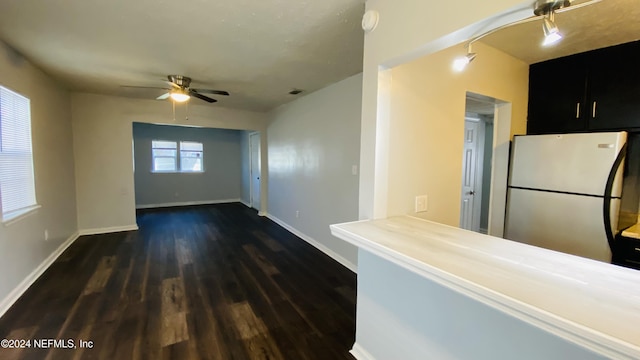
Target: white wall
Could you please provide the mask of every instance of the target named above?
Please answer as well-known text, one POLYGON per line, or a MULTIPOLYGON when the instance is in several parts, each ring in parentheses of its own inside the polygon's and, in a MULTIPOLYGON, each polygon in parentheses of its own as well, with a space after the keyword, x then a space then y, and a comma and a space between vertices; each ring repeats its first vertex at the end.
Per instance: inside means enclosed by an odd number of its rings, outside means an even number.
POLYGON ((362 75, 356 75, 279 107, 271 112, 268 129, 269 215, 289 227, 294 229, 305 238, 312 241, 346 266, 355 269, 357 253, 355 247, 331 236, 329 228, 330 224, 356 220, 358 215, 358 176, 352 174, 352 165, 359 165, 359 135, 362 75))
POLYGON ((77 231, 74 168, 73 159, 70 99, 68 91, 58 85, 46 75, 23 58, 0 42, 0 84, 25 96, 30 98, 33 154, 37 203, 42 206, 33 213, 11 224, 0 224, 0 304, 0 314, 6 310, 5 306, 11 303, 20 292, 10 294, 23 280, 27 279, 23 286, 28 286, 39 266, 62 245, 68 240, 73 240, 77 231), (45 242, 44 231, 48 231, 49 239, 45 242))
POLYGON ((140 208, 239 201, 241 194, 241 145, 240 138, 243 131, 224 129, 202 128, 148 124, 144 123, 134 123, 133 128, 135 163, 135 170, 134 174, 136 207, 140 208), (152 172, 152 140, 193 141, 203 143, 203 173, 162 173, 152 172))
POLYGON ((392 75, 388 157, 389 162, 387 212, 388 216, 408 214, 459 227, 461 196, 465 106, 467 91, 512 103, 511 121, 507 128, 511 128, 511 133, 526 134, 526 124, 528 97, 528 64, 481 43, 474 43, 474 49, 479 55, 462 73, 453 72, 451 62, 464 51, 463 46, 455 46, 390 69, 392 75), (428 195, 428 212, 414 213, 415 197, 419 195, 428 195))
POLYGON ((176 111, 176 121, 172 117, 171 102, 165 101, 132 99, 101 95, 75 93, 71 96, 73 127, 73 137, 77 190, 78 227, 85 233, 121 230, 135 228, 135 204, 132 149, 132 122, 139 122, 183 125, 242 130, 246 129, 260 130, 264 127, 266 116, 261 113, 222 108, 214 105, 190 105, 188 120, 185 119, 185 106, 179 106, 176 111))

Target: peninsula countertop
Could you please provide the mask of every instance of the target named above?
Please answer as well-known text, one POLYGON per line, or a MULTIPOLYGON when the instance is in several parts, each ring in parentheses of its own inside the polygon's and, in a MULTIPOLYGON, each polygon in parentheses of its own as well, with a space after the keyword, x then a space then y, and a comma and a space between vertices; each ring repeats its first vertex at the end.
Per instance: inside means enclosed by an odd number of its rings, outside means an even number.
POLYGON ((409 216, 400 216, 386 219, 361 221, 331 225, 332 234, 354 245, 418 274, 568 340, 611 358, 640 358, 640 271, 630 269, 481 234, 409 216))

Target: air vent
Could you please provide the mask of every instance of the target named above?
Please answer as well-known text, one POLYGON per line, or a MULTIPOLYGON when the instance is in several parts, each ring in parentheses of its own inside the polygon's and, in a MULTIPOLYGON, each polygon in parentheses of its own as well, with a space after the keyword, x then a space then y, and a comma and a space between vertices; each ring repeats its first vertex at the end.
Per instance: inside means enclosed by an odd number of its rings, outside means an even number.
POLYGON ((299 89, 294 89, 290 91, 289 94, 293 95, 297 95, 303 92, 303 90, 299 89))

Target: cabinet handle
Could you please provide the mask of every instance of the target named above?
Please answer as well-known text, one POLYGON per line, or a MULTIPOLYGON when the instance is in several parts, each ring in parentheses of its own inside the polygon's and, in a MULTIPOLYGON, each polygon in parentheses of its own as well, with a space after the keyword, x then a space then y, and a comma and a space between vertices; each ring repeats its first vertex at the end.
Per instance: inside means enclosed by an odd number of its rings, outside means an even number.
POLYGON ((578 103, 580 102, 576 103, 576 119, 579 119, 580 115, 580 103, 578 103))
POLYGON ((593 101, 592 110, 592 118, 596 118, 596 105, 597 107, 596 101, 593 101))

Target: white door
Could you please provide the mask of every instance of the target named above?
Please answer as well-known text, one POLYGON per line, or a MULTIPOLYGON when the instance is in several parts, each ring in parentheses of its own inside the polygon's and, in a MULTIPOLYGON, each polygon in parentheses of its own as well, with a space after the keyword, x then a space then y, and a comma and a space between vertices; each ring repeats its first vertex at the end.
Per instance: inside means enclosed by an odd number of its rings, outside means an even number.
POLYGON ((260 133, 255 133, 249 134, 250 138, 250 179, 251 201, 251 207, 259 211, 261 206, 260 201, 260 175, 261 171, 260 156, 260 133))
POLYGON ((481 159, 481 150, 483 143, 481 136, 483 123, 480 121, 473 121, 465 120, 463 159, 462 183, 460 228, 479 232, 480 228, 481 200, 481 189, 482 167, 480 163, 481 159))

